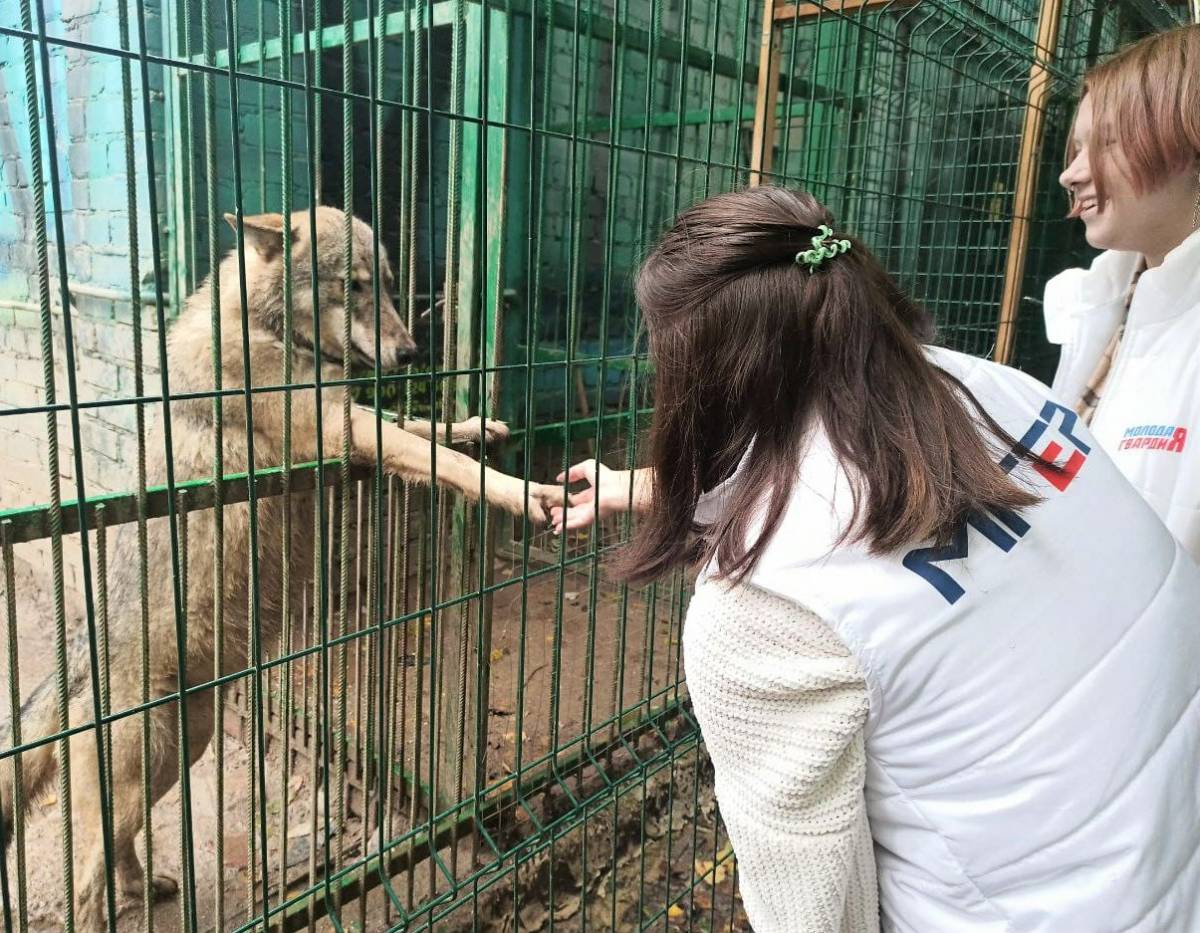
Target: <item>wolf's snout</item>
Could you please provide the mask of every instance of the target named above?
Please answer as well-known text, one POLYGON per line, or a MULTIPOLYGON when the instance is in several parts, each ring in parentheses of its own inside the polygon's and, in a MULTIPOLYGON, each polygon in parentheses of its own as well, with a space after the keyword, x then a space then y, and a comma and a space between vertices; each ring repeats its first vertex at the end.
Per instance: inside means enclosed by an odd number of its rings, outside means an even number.
POLYGON ((395 349, 394 360, 394 365, 397 367, 403 366, 414 361, 418 355, 418 349, 415 343, 411 339, 398 343, 395 349))

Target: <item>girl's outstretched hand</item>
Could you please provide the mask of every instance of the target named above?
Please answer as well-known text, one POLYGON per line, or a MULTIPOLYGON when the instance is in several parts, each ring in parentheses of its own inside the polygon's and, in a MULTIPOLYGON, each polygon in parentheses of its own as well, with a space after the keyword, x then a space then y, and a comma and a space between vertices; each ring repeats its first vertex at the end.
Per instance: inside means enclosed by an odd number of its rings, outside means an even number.
POLYGON ((637 492, 642 483, 636 482, 644 471, 613 471, 592 458, 573 465, 564 473, 558 474, 557 483, 587 482, 587 488, 575 493, 568 494, 566 508, 561 503, 550 508, 551 525, 556 534, 589 526, 597 519, 630 510, 631 485, 635 487, 634 511, 639 507, 637 492))

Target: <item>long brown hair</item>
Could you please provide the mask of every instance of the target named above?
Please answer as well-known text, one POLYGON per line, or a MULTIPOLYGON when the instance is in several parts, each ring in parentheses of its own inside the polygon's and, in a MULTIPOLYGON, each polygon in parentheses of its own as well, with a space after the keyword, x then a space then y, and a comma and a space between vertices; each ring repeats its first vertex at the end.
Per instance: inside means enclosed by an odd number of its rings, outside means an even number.
MULTIPOLYGON (((1190 24, 1153 34, 1126 47, 1089 70, 1084 78, 1082 96, 1091 100, 1093 111, 1093 131, 1088 144, 1089 162, 1100 202, 1106 201, 1106 172, 1110 167, 1102 152, 1108 136, 1120 141, 1133 189, 1140 194, 1155 189, 1168 175, 1190 168, 1200 154, 1200 24, 1190 24)), ((1066 148, 1066 165, 1070 165, 1077 153, 1073 127, 1066 148)))
POLYGON ((646 319, 655 369, 655 409, 648 442, 653 476, 652 507, 623 557, 621 573, 633 582, 646 582, 685 562, 716 558, 720 575, 739 581, 754 567, 778 525, 796 480, 808 430, 819 421, 855 484, 853 515, 842 541, 861 541, 878 554, 926 538, 947 541, 973 511, 989 509, 1020 510, 1038 499, 999 468, 995 447, 1012 442, 963 385, 928 361, 921 345, 933 337, 932 321, 921 307, 904 295, 861 241, 838 230, 828 210, 807 193, 763 186, 710 198, 685 210, 649 254, 637 277, 636 294, 646 319), (694 524, 697 499, 733 473, 754 442, 722 515, 705 530, 694 524), (812 272, 795 261, 824 223, 853 246, 812 272), (766 516, 756 541, 745 540, 756 514, 766 516))

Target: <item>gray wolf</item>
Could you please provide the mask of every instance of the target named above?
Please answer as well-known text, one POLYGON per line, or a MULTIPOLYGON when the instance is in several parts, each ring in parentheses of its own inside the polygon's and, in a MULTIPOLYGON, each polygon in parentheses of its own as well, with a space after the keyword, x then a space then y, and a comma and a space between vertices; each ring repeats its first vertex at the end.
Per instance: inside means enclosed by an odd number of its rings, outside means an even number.
MULTIPOLYGON (((293 295, 291 384, 309 387, 292 390, 289 424, 282 391, 255 392, 252 404, 255 467, 283 464, 285 431, 290 431, 293 464, 317 459, 318 409, 325 457, 338 456, 342 448, 344 387, 323 388, 319 402, 313 384, 318 367, 324 379, 341 379, 345 315, 349 316, 350 352, 357 364, 374 367, 377 337, 382 369, 393 370, 412 358, 417 348, 389 297, 394 280, 385 254, 381 256, 379 316, 374 309, 372 231, 357 217, 352 222, 352 284, 345 294, 344 213, 319 206, 313 243, 307 210, 290 216, 293 295), (311 275, 316 266, 320 335, 314 333, 311 275)), ((158 518, 147 522, 148 599, 144 607, 140 599, 136 526, 122 526, 113 544, 109 621, 111 710, 120 712, 143 703, 143 676, 149 683, 149 699, 176 693, 179 669, 168 519, 158 518), (142 656, 142 625, 149 631, 147 654, 142 656)), ((212 509, 188 514, 185 666, 186 684, 196 686, 246 667, 249 636, 250 556, 247 502, 222 509, 222 572, 218 573, 212 509), (213 617, 223 618, 218 640, 213 617)), ((144 878, 134 841, 143 824, 143 714, 149 719, 149 778, 151 802, 159 800, 178 780, 178 704, 172 701, 112 723, 109 768, 116 888, 121 895, 141 896, 144 878)), ((212 276, 189 298, 168 336, 168 370, 173 396, 244 388, 243 333, 237 254, 233 250, 218 268, 219 337, 213 332, 212 276), (214 378, 213 343, 219 347, 221 383, 214 378)), ((284 216, 266 214, 244 218, 249 361, 253 386, 285 384, 283 264, 284 216)), ((172 448, 176 480, 211 476, 219 436, 225 473, 244 471, 248 464, 245 397, 236 392, 221 399, 194 397, 172 401, 172 448)), ((410 481, 430 481, 432 441, 454 443, 504 438, 506 426, 474 418, 445 429, 425 422, 381 423, 382 446, 378 448, 374 411, 352 404, 349 422, 351 460, 372 465, 378 456, 387 472, 410 481)), ((103 928, 105 879, 94 732, 87 730, 70 741, 75 850, 84 861, 77 873, 78 924, 84 930, 103 928)), ((274 496, 257 502, 259 555, 256 597, 264 646, 277 643, 285 601, 282 557, 284 502, 274 496)), ((489 504, 543 525, 558 488, 525 483, 488 467, 482 487, 489 504)), ((300 607, 302 591, 313 583, 314 494, 291 496, 289 605, 300 607)), ((52 675, 36 688, 20 712, 23 743, 45 738, 62 728, 56 712, 56 678, 52 675)), ((436 482, 473 500, 481 495, 481 466, 475 459, 439 444, 436 451, 436 482)), ((72 724, 93 718, 87 636, 75 638, 67 671, 72 724)), ((215 727, 213 693, 205 689, 186 698, 189 767, 204 753, 215 727)), ((45 792, 58 767, 58 743, 46 743, 21 755, 21 782, 26 802, 45 792)), ((10 758, 0 768, 0 818, 7 842, 12 836, 14 769, 10 758)), ((165 437, 159 424, 148 436, 148 482, 166 482, 165 437)), ((178 889, 172 878, 155 877, 153 894, 166 897, 178 889)))

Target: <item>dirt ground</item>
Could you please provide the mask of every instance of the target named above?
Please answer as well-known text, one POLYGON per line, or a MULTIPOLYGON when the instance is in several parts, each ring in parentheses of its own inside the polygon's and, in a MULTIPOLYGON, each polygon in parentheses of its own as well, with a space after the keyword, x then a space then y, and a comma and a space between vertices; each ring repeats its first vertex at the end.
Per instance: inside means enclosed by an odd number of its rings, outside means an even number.
MULTIPOLYGON (((674 683, 680 675, 678 598, 668 590, 651 600, 625 598, 614 585, 597 580, 594 600, 587 574, 551 572, 521 586, 502 588, 493 599, 485 763, 488 782, 501 781, 516 768, 519 730, 522 761, 529 762, 607 718, 674 683)), ((731 861, 711 867, 726 845, 711 802, 711 784, 679 791, 703 767, 676 765, 667 781, 660 776, 646 793, 658 803, 618 803, 610 817, 595 816, 510 873, 511 879, 479 895, 466 928, 494 930, 591 929, 747 929, 735 892, 731 861), (681 904, 666 911, 667 899, 683 894, 681 904), (582 860, 583 839, 591 856, 582 860)), ((225 735, 222 767, 218 768, 215 742, 190 770, 198 929, 231 929, 246 921, 250 878, 257 873, 257 815, 251 810, 251 753, 237 737, 225 735), (223 817, 222 850, 218 859, 218 813, 223 817), (218 890, 223 900, 224 923, 217 923, 218 890)), ((314 808, 323 816, 323 798, 313 793, 309 761, 300 754, 285 763, 279 741, 269 739, 266 759, 268 847, 273 902, 277 902, 283 816, 288 823, 287 876, 290 891, 303 890, 315 867, 320 878, 324 838, 313 853, 310 825, 314 808)), ((25 846, 27 927, 34 931, 62 930, 65 911, 60 807, 55 794, 37 806, 27 821, 25 846)), ((53 670, 53 607, 46 585, 27 571, 17 581, 17 624, 22 696, 53 670)), ((178 878, 181 861, 180 791, 176 785, 155 808, 152 831, 154 873, 178 878)), ((379 887, 361 903, 342 907, 348 929, 383 930, 395 922, 379 887)), ((415 675, 408 694, 409 737, 398 742, 399 768, 411 772, 415 737, 429 734, 428 711, 419 723, 414 717, 415 675)), ((363 826, 349 803, 343 833, 331 840, 331 851, 352 859, 361 845, 363 826)), ((176 896, 155 907, 154 929, 178 931, 183 898, 176 896)), ((140 903, 123 902, 120 931, 142 929, 144 920, 140 903)), ((369 711, 352 700, 346 729, 353 734, 369 711)), ((470 870, 472 846, 466 841, 459 843, 459 876, 470 870)), ((427 868, 416 869, 413 896, 428 895, 427 868)), ((16 854, 9 853, 9 880, 16 913, 16 854)), ((517 574, 513 561, 497 562, 497 581, 517 574)), ((348 691, 366 661, 350 656, 348 691)), ((437 929, 457 929, 456 913, 434 924, 437 929)), ((388 829, 389 837, 408 825, 402 814, 388 829)), ((82 612, 69 606, 69 623, 82 625, 82 612)), ((412 670, 423 670, 428 658, 412 658, 412 670)), ((334 929, 326 919, 316 929, 334 929)))

